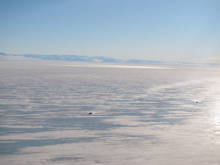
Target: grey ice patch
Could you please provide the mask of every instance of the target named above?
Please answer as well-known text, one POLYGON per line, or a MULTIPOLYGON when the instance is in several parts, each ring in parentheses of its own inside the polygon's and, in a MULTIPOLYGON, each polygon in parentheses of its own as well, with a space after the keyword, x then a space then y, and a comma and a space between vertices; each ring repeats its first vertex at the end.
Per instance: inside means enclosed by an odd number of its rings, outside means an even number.
POLYGON ((69 156, 66 156, 62 157, 57 157, 49 160, 52 161, 57 161, 55 162, 60 161, 75 161, 84 160, 84 157, 73 157, 69 156))

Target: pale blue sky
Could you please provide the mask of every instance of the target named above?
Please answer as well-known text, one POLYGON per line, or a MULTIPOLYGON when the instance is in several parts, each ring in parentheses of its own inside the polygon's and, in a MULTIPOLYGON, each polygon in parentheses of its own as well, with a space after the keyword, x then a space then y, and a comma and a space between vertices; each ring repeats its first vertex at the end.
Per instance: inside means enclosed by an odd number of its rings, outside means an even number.
POLYGON ((122 59, 138 59, 153 60, 176 61, 201 61, 220 60, 220 0, 0 0, 0 52, 7 53, 28 54, 67 54, 110 57, 122 59))

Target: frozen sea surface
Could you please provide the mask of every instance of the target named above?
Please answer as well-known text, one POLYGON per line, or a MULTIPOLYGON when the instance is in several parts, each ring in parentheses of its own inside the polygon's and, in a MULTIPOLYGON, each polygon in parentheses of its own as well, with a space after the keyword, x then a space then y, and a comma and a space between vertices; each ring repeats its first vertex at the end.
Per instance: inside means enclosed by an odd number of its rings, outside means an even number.
POLYGON ((95 164, 116 165, 147 165, 169 165, 173 164, 194 165, 220 165, 220 68, 216 67, 169 66, 165 65, 152 66, 140 65, 92 63, 30 61, 22 62, 5 61, 0 63, 0 165, 73 165, 91 165, 95 164), (89 115, 90 111, 94 114, 89 115))

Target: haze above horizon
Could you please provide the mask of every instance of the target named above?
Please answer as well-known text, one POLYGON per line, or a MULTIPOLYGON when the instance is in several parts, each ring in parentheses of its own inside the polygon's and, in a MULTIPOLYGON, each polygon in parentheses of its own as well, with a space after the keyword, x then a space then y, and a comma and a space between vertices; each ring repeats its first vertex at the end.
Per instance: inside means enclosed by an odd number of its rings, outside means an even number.
POLYGON ((153 60, 172 61, 205 62, 220 62, 220 1, 216 0, 153 0, 90 0, 18 0, 0 0, 0 19, 1 23, 0 30, 0 52, 22 54, 71 54, 93 56, 102 56, 114 58, 127 59, 153 60))

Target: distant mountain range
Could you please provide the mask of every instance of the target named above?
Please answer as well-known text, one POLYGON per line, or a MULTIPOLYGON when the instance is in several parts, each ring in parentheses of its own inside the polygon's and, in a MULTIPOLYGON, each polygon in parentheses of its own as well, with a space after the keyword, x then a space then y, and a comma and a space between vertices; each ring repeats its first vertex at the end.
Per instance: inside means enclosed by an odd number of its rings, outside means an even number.
POLYGON ((93 62, 112 62, 116 63, 118 62, 122 62, 122 60, 111 58, 99 56, 91 57, 86 56, 70 55, 45 55, 27 54, 10 54, 0 53, 0 60, 48 60, 65 61, 76 61, 93 62))
POLYGON ((0 53, 0 61, 19 61, 23 60, 27 61, 36 60, 47 60, 66 61, 73 61, 92 62, 97 62, 116 63, 131 63, 150 64, 174 64, 193 65, 220 65, 219 63, 199 63, 181 62, 169 62, 159 61, 141 60, 131 59, 126 61, 124 60, 112 58, 105 57, 101 56, 97 56, 91 57, 83 55, 84 56, 74 55, 45 55, 27 54, 12 54, 0 53))

